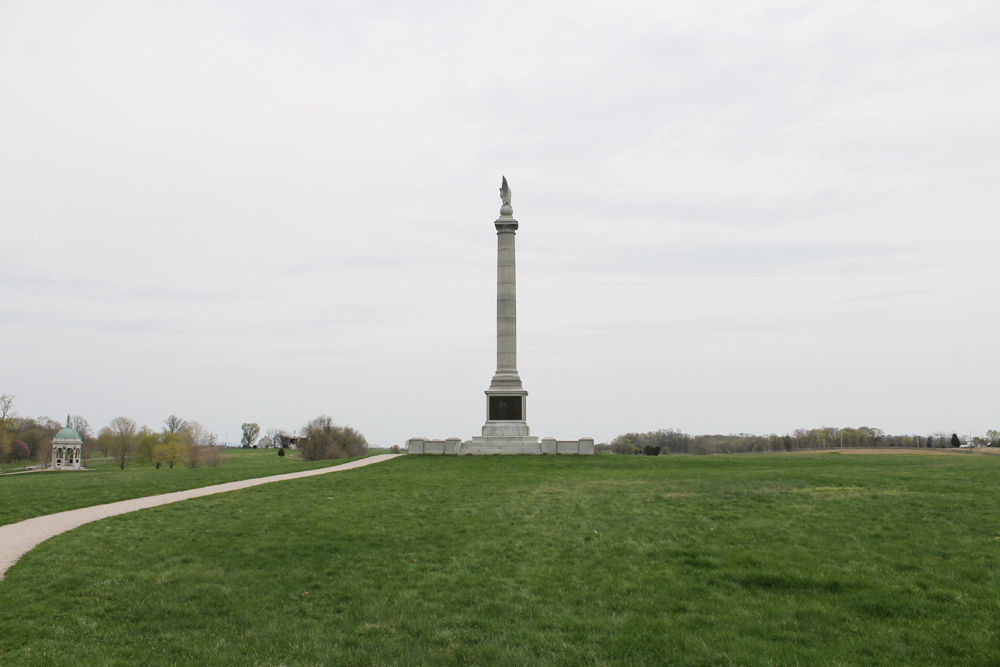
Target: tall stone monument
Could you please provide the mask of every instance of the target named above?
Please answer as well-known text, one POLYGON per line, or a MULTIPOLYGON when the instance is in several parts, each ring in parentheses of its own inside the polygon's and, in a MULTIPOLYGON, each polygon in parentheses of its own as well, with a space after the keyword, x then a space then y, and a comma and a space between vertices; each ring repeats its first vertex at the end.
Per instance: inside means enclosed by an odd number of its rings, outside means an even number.
POLYGON ((586 438, 576 441, 558 441, 552 438, 540 439, 531 435, 526 419, 526 400, 528 392, 524 390, 517 368, 516 288, 515 237, 519 225, 513 214, 511 203, 511 191, 504 176, 500 192, 502 202, 499 219, 494 220, 498 241, 497 282, 497 366, 490 385, 485 392, 487 400, 487 418, 480 435, 462 443, 458 437, 445 440, 409 439, 408 446, 410 454, 455 454, 460 455, 481 454, 593 454, 593 439, 586 438))

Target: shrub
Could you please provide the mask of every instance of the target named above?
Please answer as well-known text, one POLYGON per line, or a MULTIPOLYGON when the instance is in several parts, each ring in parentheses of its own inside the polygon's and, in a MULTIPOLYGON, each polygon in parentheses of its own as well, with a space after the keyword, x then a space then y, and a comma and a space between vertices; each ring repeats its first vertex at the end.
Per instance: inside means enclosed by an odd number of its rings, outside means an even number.
POLYGON ((285 456, 285 451, 283 447, 281 448, 279 448, 278 455, 281 459, 282 458, 285 456))
POLYGON ((398 445, 393 445, 390 449, 391 453, 396 454, 400 453, 400 446, 398 445))
POLYGON ((363 455, 367 448, 367 442, 362 434, 349 426, 342 427, 335 424, 331 417, 323 415, 312 420, 302 429, 303 437, 299 446, 303 458, 308 461, 338 458, 344 458, 363 455))
POLYGON ((660 446, 648 445, 643 446, 643 453, 648 456, 657 456, 660 454, 661 448, 660 446))
POLYGON ((213 444, 204 448, 203 455, 204 464, 211 468, 217 468, 222 466, 228 458, 217 445, 213 444))
POLYGON ((195 469, 201 465, 201 461, 202 447, 194 442, 187 444, 185 451, 184 463, 188 468, 195 469))
POLYGON ((627 436, 622 435, 615 438, 611 444, 611 450, 616 454, 621 454, 628 455, 636 453, 637 449, 627 436))

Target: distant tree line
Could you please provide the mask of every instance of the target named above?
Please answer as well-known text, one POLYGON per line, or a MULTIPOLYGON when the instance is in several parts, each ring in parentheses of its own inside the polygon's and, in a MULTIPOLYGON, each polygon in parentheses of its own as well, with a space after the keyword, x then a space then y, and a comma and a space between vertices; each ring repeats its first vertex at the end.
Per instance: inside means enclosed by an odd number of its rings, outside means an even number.
MULTIPOLYGON (((35 418, 17 416, 14 407, 14 395, 4 394, 0 396, 0 463, 12 463, 22 461, 48 461, 51 457, 52 441, 57 433, 66 426, 66 422, 56 420, 46 416, 35 418)), ((94 437, 91 428, 86 419, 77 415, 69 417, 70 426, 79 433, 84 444, 84 456, 88 456, 89 448, 93 445, 94 437)))
MULTIPOLYGON (((179 463, 192 469, 202 466, 217 467, 223 465, 226 457, 217 445, 217 436, 197 421, 188 422, 173 414, 165 420, 163 430, 159 432, 138 424, 130 418, 122 416, 113 419, 95 434, 87 420, 79 415, 69 415, 68 425, 78 433, 82 442, 82 457, 85 464, 98 457, 112 460, 122 470, 131 463, 172 468, 179 463)), ((67 424, 45 416, 34 418, 18 416, 14 410, 14 395, 0 395, 0 463, 34 463, 48 465, 51 461, 54 438, 67 424)))
POLYGON ((970 438, 940 431, 926 436, 912 435, 891 435, 879 428, 863 426, 858 428, 836 428, 798 429, 790 434, 782 435, 771 434, 763 435, 744 433, 724 435, 692 435, 673 429, 663 429, 642 433, 635 432, 619 435, 609 443, 598 445, 595 450, 631 455, 745 453, 840 448, 955 448, 963 445, 1000 447, 1000 430, 989 430, 984 437, 970 438))
MULTIPOLYGON (((99 457, 112 460, 122 471, 131 463, 171 468, 179 464, 190 468, 222 466, 226 459, 216 434, 197 421, 189 421, 172 414, 164 420, 162 430, 156 431, 125 416, 116 417, 95 433, 86 419, 77 415, 69 415, 67 423, 81 436, 83 464, 99 457)), ((363 434, 351 427, 337 425, 328 415, 314 418, 304 426, 300 435, 293 435, 282 429, 269 429, 266 438, 258 440, 261 430, 257 423, 242 423, 242 447, 275 446, 283 456, 285 448, 295 443, 306 461, 363 456, 369 446, 363 434)), ((0 398, 0 464, 32 462, 47 465, 51 462, 53 439, 67 424, 45 416, 34 418, 18 416, 14 409, 14 395, 2 394, 0 398)))
POLYGON ((92 451, 112 460, 122 470, 132 462, 142 465, 150 465, 157 469, 165 466, 171 469, 180 464, 192 469, 203 466, 218 467, 224 464, 226 458, 218 444, 218 436, 198 421, 188 421, 171 414, 165 421, 162 431, 155 431, 146 426, 139 427, 137 423, 130 418, 122 416, 112 419, 108 425, 100 429, 92 447, 92 451))

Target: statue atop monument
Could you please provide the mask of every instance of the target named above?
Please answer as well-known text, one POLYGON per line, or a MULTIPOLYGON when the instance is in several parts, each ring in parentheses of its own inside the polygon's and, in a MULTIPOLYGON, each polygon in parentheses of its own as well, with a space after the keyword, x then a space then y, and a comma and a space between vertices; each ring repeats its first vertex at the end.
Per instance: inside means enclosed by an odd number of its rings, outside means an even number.
POLYGON ((500 189, 500 193, 502 202, 501 213, 502 216, 508 216, 512 215, 513 211, 511 204, 511 191, 506 180, 505 175, 502 178, 502 185, 500 189))

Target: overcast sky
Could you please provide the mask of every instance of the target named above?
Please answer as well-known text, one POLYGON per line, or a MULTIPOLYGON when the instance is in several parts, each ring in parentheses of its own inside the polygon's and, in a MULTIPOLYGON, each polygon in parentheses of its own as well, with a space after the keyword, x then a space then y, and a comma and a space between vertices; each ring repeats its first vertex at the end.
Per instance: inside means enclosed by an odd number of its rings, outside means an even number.
POLYGON ((13 393, 22 416, 81 414, 97 427, 122 414, 158 429, 169 413, 200 421, 233 442, 243 421, 295 430, 320 413, 360 429, 374 444, 403 444, 408 437, 472 437, 485 422, 485 390, 495 369, 496 219, 501 175, 510 181, 517 232, 519 362, 533 435, 608 440, 621 432, 674 427, 693 433, 787 432, 799 427, 874 425, 893 433, 981 432, 1000 425, 1000 3, 983 2, 406 2, 206 1, 188 2, 0 0, 0 393, 13 393))

